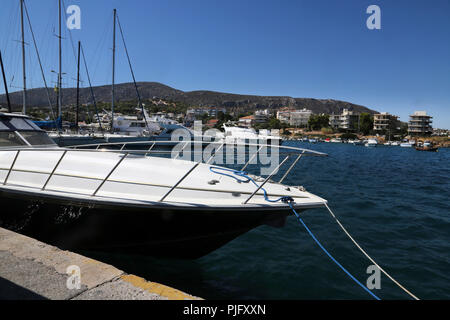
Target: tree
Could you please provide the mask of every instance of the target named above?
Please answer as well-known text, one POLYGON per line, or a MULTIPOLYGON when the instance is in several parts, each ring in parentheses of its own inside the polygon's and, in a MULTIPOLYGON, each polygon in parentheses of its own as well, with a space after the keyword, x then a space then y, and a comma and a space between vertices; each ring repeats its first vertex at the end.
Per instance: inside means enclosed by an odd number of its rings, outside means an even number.
POLYGON ((368 135, 373 129, 373 116, 368 113, 361 113, 359 123, 360 121, 360 132, 364 134, 364 135, 368 135))
POLYGON ((229 121, 231 121, 233 120, 233 116, 230 115, 230 114, 220 111, 217 113, 217 117, 218 121, 215 126, 215 128, 220 129, 222 129, 223 124, 229 121))
POLYGON ((274 117, 271 117, 268 124, 269 129, 280 129, 282 128, 282 124, 280 120, 274 117))
POLYGON ((329 115, 311 115, 308 121, 308 125, 311 130, 320 130, 323 128, 328 128, 329 126, 329 115))
POLYGON ((209 113, 204 112, 206 113, 204 113, 200 116, 200 120, 201 119, 203 124, 205 124, 210 118, 208 114, 209 113))
POLYGON ((358 138, 357 137, 355 134, 351 133, 345 133, 341 135, 340 138, 342 139, 351 140, 349 139, 353 140, 358 138))

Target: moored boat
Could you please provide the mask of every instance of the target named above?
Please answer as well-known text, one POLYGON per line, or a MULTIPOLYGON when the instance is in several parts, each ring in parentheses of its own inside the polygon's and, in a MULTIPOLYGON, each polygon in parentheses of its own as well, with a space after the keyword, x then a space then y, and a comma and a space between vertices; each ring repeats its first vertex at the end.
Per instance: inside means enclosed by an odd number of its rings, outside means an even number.
MULTIPOLYGON (((273 171, 266 179, 233 171, 227 177, 228 168, 210 165, 209 161, 197 162, 180 159, 169 159, 151 155, 151 151, 107 150, 100 145, 97 149, 74 149, 58 147, 44 132, 25 116, 0 113, 0 200, 2 204, 0 215, 0 226, 11 229, 65 249, 128 253, 179 258, 195 258, 205 255, 246 232, 260 225, 282 226, 286 218, 291 212, 290 204, 298 211, 325 206, 325 200, 300 188, 271 181, 273 171), (267 199, 278 199, 283 201, 271 202, 267 199)), ((325 155, 305 149, 278 146, 289 151, 289 156, 296 153, 298 161, 304 154, 325 155)), ((279 168, 287 161, 286 157, 275 169, 279 168)), ((288 169, 282 179, 288 174, 293 166, 288 169)))
POLYGON ((368 139, 366 143, 365 144, 366 147, 376 147, 378 143, 379 142, 375 139, 368 139))
POLYGON ((425 151, 436 152, 438 151, 438 147, 432 144, 434 143, 427 141, 423 142, 425 143, 419 144, 414 148, 418 151, 425 151))

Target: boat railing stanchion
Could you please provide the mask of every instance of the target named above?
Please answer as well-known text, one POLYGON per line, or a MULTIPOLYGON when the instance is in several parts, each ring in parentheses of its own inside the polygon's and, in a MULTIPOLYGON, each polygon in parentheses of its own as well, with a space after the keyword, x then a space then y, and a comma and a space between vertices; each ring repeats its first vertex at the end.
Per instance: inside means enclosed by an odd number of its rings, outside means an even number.
POLYGON ((104 184, 125 158, 127 158, 129 154, 129 152, 128 152, 124 154, 124 155, 115 165, 104 179, 92 195, 93 196, 95 196, 104 184))
POLYGON ((20 150, 18 150, 13 161, 11 166, 8 172, 6 177, 5 178, 3 185, 7 185, 6 184, 9 178, 10 174, 12 171, 18 157, 20 153, 20 150))
POLYGON ((183 147, 174 158, 175 159, 177 159, 179 156, 184 150, 188 144, 190 142, 186 142, 183 147))
POLYGON ((153 142, 153 143, 147 151, 147 154, 146 152, 144 156, 145 158, 148 154, 148 152, 150 152, 154 146, 156 142, 157 141, 153 142))
POLYGON ((120 149, 120 151, 122 151, 126 145, 126 143, 124 143, 120 149))
POLYGON ((205 164, 209 164, 209 163, 214 157, 216 153, 222 149, 225 143, 222 143, 217 150, 214 151, 214 152, 208 160, 208 161, 205 162, 205 164))
POLYGON ((160 202, 164 201, 164 199, 180 184, 195 168, 202 162, 197 162, 185 175, 178 180, 176 184, 174 184, 171 188, 159 201, 160 202))
POLYGON ((258 148, 257 152, 252 155, 252 156, 241 169, 240 171, 243 171, 250 163, 258 154, 262 149, 263 147, 267 147, 268 146, 261 145, 259 149, 258 148))
POLYGON ((41 189, 41 191, 44 191, 47 185, 54 174, 56 170, 60 164, 62 160, 65 156, 67 152, 67 150, 65 150, 59 159, 52 171, 45 183, 41 189))
POLYGON ((297 157, 291 165, 283 176, 279 181, 280 185, 281 184, 283 180, 287 177, 290 172, 295 166, 297 163, 301 158, 305 152, 304 150, 302 153, 297 156, 297 157))
POLYGON ((266 184, 281 167, 287 160, 290 156, 291 155, 287 155, 285 159, 278 165, 264 181, 243 203, 243 204, 247 204, 250 199, 266 184))

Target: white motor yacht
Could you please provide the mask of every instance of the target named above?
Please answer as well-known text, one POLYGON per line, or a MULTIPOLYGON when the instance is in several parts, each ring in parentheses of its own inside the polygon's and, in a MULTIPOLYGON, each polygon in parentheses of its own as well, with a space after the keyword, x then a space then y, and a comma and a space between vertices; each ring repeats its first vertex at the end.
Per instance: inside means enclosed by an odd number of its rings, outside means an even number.
POLYGON ((278 144, 282 141, 280 136, 276 135, 272 135, 270 131, 266 129, 260 130, 258 134, 255 129, 242 126, 229 126, 223 125, 224 130, 224 137, 221 141, 232 144, 241 143, 257 142, 265 144, 272 144, 270 143, 278 144))
POLYGON ((154 156, 149 151, 107 150, 100 145, 95 149, 59 148, 44 132, 25 116, 0 112, 0 198, 2 206, 0 213, 0 227, 8 228, 65 249, 130 253, 181 258, 195 258, 205 255, 244 233, 263 224, 282 226, 286 218, 291 213, 290 204, 299 212, 311 208, 323 207, 327 201, 301 188, 280 183, 303 155, 326 155, 311 150, 281 146, 276 147, 286 149, 288 155, 275 169, 281 168, 288 158, 295 160, 278 183, 273 181, 274 171, 265 179, 256 176, 238 175, 226 168, 212 165, 208 161, 200 162, 154 156), (275 199, 281 197, 290 201, 270 202, 266 199, 275 199))
POLYGON ((366 147, 376 147, 378 145, 378 141, 375 139, 368 139, 366 143, 365 144, 366 147))

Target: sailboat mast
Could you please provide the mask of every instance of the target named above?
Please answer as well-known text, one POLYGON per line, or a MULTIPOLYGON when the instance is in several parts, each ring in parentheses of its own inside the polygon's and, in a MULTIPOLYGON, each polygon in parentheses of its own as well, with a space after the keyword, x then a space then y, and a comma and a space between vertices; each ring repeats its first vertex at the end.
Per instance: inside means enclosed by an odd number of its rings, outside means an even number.
POLYGON ((8 90, 6 78, 1 52, 0 50, 0 61, 1 69, 3 77, 3 79, 5 90, 7 100, 8 108, 8 112, 11 113, 12 111, 9 95, 8 90))
POLYGON ((58 35, 59 41, 59 63, 58 84, 58 117, 61 117, 62 113, 61 93, 62 81, 62 51, 61 38, 62 40, 61 31, 61 0, 59 0, 59 37, 58 35))
POLYGON ((82 42, 78 41, 78 51, 77 70, 77 88, 76 107, 76 113, 75 126, 78 133, 79 127, 78 128, 79 117, 79 93, 80 75, 80 51, 81 43, 82 42))
POLYGON ((24 30, 24 26, 23 3, 24 0, 20 0, 21 21, 21 25, 22 49, 22 59, 23 79, 23 106, 22 113, 26 115, 26 75, 25 54, 25 43, 24 30))
POLYGON ((115 82, 115 62, 116 32, 116 9, 114 9, 113 12, 114 17, 113 24, 113 47, 112 76, 112 95, 111 116, 111 132, 115 131, 114 130, 113 126, 114 120, 114 114, 115 94, 114 88, 115 82))

